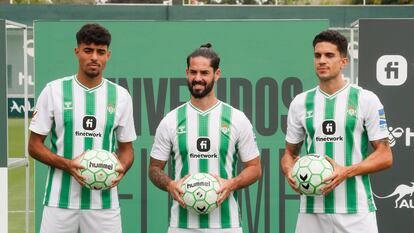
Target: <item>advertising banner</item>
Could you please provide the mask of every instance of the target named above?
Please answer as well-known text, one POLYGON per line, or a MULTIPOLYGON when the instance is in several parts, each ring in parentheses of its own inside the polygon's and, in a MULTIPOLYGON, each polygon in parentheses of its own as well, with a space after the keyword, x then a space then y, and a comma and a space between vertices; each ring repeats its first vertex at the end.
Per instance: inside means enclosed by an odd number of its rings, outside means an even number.
POLYGON ((414 43, 414 19, 379 19, 375 20, 360 20, 359 45, 359 85, 376 93, 383 103, 387 122, 390 133, 389 139, 394 156, 393 165, 391 169, 372 175, 372 185, 378 210, 377 217, 380 232, 390 232, 409 233, 413 232, 414 224, 412 220, 414 216, 414 178, 412 166, 414 162, 414 111, 410 103, 414 98, 414 43))
POLYGON ((24 118, 24 115, 27 110, 28 112, 28 117, 31 119, 34 108, 34 98, 28 98, 28 106, 26 110, 24 103, 24 98, 8 98, 8 117, 11 118, 24 118))
MULTIPOLYGON (((134 142, 135 162, 119 186, 119 194, 121 201, 123 230, 127 233, 139 232, 144 233, 166 232, 168 225, 168 195, 154 186, 148 178, 148 163, 154 135, 160 121, 170 110, 189 100, 189 95, 185 76, 186 56, 202 44, 210 42, 221 57, 221 66, 222 75, 215 86, 218 98, 243 111, 252 122, 261 154, 263 176, 258 182, 238 193, 242 216, 244 233, 289 233, 294 231, 299 204, 298 198, 287 184, 280 170, 279 162, 284 150, 287 113, 288 107, 294 96, 315 86, 317 82, 313 69, 313 53, 312 40, 315 35, 328 27, 328 20, 256 20, 252 21, 177 21, 173 22, 155 21, 98 21, 112 33, 111 56, 103 76, 126 88, 133 98, 135 128, 139 138, 134 142)), ((76 44, 75 34, 85 22, 73 21, 37 21, 35 25, 35 86, 37 97, 46 83, 58 78, 75 74, 78 66, 74 51, 76 44)), ((36 162, 36 229, 38 229, 42 213, 42 204, 47 168, 36 162)))

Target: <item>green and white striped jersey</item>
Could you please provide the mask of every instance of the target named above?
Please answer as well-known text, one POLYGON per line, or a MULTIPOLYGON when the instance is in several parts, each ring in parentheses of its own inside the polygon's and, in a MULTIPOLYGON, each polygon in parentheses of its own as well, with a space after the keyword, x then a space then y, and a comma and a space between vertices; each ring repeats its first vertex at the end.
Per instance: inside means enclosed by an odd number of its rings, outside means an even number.
MULTIPOLYGON (((244 113, 220 101, 207 111, 201 111, 188 102, 168 113, 160 123, 157 129, 151 155, 154 159, 165 161, 172 158, 173 179, 178 180, 188 174, 193 174, 201 172, 216 174, 223 178, 228 179, 235 177, 238 157, 244 162, 250 161, 259 155, 252 125, 244 113)), ((208 215, 196 215, 181 207, 177 202, 173 201, 170 211, 170 227, 183 228, 228 228, 241 227, 237 197, 236 193, 232 193, 222 205, 208 215)))
MULTIPOLYGON (((50 135, 51 141, 51 151, 70 160, 88 149, 104 149, 110 151, 114 151, 117 141, 124 142, 130 142, 136 139, 133 118, 132 100, 127 90, 105 79, 97 87, 89 89, 81 84, 75 75, 55 80, 47 84, 38 98, 34 115, 30 125, 30 130, 41 135, 50 135)), ((81 186, 69 173, 54 167, 49 167, 44 200, 44 205, 54 207, 76 209, 96 209, 119 208, 117 188, 102 191, 89 189, 81 186)))
MULTIPOLYGON (((290 106, 288 116, 288 125, 286 139, 288 143, 297 144, 305 139, 306 152, 326 155, 334 159, 337 164, 344 166, 349 166, 360 162, 368 156, 367 148, 370 141, 387 138, 389 134, 382 104, 374 93, 353 85, 348 84, 333 95, 328 95, 317 87, 295 97, 290 106)), ((363 175, 347 179, 343 182, 332 192, 326 196, 312 197, 301 195, 300 211, 308 213, 352 213, 371 212, 376 210, 372 194, 369 176, 363 175)))

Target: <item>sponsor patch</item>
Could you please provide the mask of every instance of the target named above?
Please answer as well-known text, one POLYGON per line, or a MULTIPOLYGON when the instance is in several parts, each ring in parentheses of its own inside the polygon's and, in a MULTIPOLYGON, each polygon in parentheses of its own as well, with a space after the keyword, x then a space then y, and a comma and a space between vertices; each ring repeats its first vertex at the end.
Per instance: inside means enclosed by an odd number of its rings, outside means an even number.
POLYGON ((379 124, 380 128, 387 128, 387 124, 385 114, 384 109, 380 109, 378 110, 379 118, 379 124))

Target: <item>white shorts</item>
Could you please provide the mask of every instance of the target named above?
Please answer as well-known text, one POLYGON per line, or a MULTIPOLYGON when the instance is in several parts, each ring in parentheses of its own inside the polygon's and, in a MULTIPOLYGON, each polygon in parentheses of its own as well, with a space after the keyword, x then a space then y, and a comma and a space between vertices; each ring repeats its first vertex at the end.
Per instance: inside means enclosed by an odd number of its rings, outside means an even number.
POLYGON ((317 214, 299 213, 296 228, 296 233, 361 233, 378 233, 377 223, 376 216, 375 212, 370 212, 368 213, 346 214, 317 214))
POLYGON ((120 212, 120 208, 112 209, 87 210, 67 209, 44 206, 42 221, 40 229, 40 233, 89 233, 93 232, 106 233, 122 233, 121 217, 120 212))
POLYGON ((191 228, 187 229, 183 228, 177 228, 169 227, 168 229, 168 233, 243 233, 243 231, 241 227, 239 228, 232 228, 216 229, 218 228, 212 229, 207 229, 191 228))

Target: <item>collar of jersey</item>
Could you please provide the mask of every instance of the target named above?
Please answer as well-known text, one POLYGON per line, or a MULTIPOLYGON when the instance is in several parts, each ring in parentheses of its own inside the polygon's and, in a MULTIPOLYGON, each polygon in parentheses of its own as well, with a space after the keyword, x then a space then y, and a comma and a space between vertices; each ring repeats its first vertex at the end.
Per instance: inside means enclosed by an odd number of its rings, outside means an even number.
POLYGON ((203 111, 199 109, 193 105, 192 105, 190 101, 188 101, 189 106, 190 106, 195 110, 201 115, 207 115, 209 113, 219 105, 221 104, 221 102, 219 99, 216 104, 208 109, 209 110, 203 111))
POLYGON ((330 95, 326 93, 320 89, 319 85, 318 84, 317 88, 321 94, 323 94, 326 98, 331 99, 335 98, 338 94, 344 91, 350 84, 350 82, 348 81, 346 81, 346 85, 339 90, 334 93, 331 95, 330 95))
POLYGON ((81 84, 77 78, 77 75, 74 75, 74 80, 75 78, 76 83, 84 89, 85 89, 85 91, 91 92, 97 89, 102 86, 105 80, 103 77, 102 80, 100 84, 92 88, 89 88, 85 86, 82 83, 81 84))

